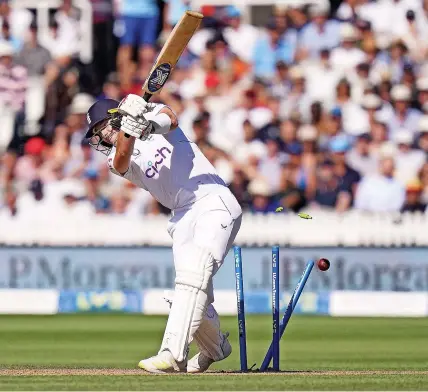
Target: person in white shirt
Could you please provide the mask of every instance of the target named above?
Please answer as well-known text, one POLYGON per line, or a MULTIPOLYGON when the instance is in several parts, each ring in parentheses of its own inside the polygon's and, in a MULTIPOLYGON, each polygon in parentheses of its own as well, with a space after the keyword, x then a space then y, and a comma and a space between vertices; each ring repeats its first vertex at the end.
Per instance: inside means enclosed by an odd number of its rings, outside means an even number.
POLYGON ((394 178, 395 162, 392 154, 387 153, 381 156, 379 164, 379 173, 371 176, 364 177, 357 189, 354 205, 356 209, 371 212, 389 212, 400 211, 405 199, 405 188, 401 182, 394 178))
POLYGON ((358 38, 358 30, 350 23, 341 24, 340 31, 341 42, 340 46, 332 50, 330 62, 333 68, 337 69, 338 71, 347 72, 354 70, 354 68, 365 60, 365 55, 363 51, 356 46, 358 38))
POLYGON ((89 128, 86 136, 92 146, 106 155, 107 164, 113 173, 130 181, 138 187, 148 191, 158 202, 173 211, 167 229, 173 241, 173 252, 176 275, 174 296, 161 347, 157 355, 139 362, 139 367, 151 373, 180 372, 196 373, 205 371, 214 362, 222 360, 230 355, 231 347, 226 334, 220 332, 218 315, 213 306, 213 277, 221 266, 240 228, 242 213, 241 207, 213 166, 194 143, 189 140, 178 126, 176 115, 165 105, 148 103, 141 97, 131 94, 120 102, 108 99, 98 101, 89 109, 87 117, 89 128), (188 361, 189 346, 194 339, 199 347, 199 353, 188 361))
POLYGON ((223 30, 223 35, 232 52, 240 58, 243 62, 251 63, 255 45, 258 39, 260 34, 257 28, 249 24, 243 23, 241 19, 241 13, 239 9, 234 6, 228 6, 226 9, 226 13, 228 26, 223 30))
POLYGON ((406 129, 399 129, 394 136, 394 141, 397 146, 396 161, 396 169, 395 178, 401 181, 405 185, 412 179, 417 177, 418 173, 422 167, 426 160, 424 152, 412 148, 414 141, 414 134, 406 129))

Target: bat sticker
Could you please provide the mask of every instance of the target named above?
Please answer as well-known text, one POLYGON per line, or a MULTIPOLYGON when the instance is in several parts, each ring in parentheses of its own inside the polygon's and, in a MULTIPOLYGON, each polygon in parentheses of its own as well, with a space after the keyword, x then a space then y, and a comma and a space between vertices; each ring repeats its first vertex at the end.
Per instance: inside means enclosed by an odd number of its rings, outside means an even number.
POLYGON ((153 94, 155 93, 162 88, 168 79, 170 75, 171 71, 171 65, 167 63, 163 63, 156 67, 150 76, 147 85, 148 90, 153 94))

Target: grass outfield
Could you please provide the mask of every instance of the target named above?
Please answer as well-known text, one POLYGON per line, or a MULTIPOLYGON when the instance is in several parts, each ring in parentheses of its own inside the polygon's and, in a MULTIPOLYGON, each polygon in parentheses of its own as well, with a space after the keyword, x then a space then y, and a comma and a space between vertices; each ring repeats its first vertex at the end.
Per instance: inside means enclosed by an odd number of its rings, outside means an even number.
MULTIPOLYGON (((229 358, 211 368, 218 372, 204 375, 149 375, 135 368, 139 360, 156 353, 161 340, 166 318, 135 315, 80 314, 76 315, 32 316, 0 316, 0 390, 255 390, 351 390, 426 390, 428 383, 428 346, 426 338, 428 329, 428 319, 350 318, 307 317, 293 316, 281 344, 281 374, 236 374, 239 367, 239 355, 236 317, 223 317, 223 330, 229 330, 234 351, 229 358)), ((271 339, 271 319, 267 316, 247 316, 247 334, 249 367, 255 362, 259 367, 271 339)))

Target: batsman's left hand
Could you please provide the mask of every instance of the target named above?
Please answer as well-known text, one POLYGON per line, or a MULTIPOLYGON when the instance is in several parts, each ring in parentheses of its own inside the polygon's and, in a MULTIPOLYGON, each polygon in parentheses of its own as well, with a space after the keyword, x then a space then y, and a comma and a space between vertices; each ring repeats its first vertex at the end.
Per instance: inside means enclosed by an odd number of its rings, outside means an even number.
POLYGON ((134 119, 138 119, 143 116, 147 111, 147 107, 148 103, 140 96, 133 94, 129 94, 121 101, 119 105, 118 110, 121 114, 130 116, 134 118, 134 119))

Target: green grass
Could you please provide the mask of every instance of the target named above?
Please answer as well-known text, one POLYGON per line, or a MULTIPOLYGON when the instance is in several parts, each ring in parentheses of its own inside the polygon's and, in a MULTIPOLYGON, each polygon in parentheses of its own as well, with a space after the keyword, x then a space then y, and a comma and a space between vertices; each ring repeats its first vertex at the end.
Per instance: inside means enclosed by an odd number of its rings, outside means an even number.
MULTIPOLYGON (((14 371, 0 377, 0 390, 221 390, 314 390, 424 390, 428 384, 428 346, 426 339, 428 319, 350 318, 306 317, 293 316, 282 341, 281 350, 281 369, 288 371, 321 372, 316 374, 283 373, 279 375, 267 375, 253 374, 243 375, 223 374, 190 376, 184 375, 162 376, 134 375, 37 375, 13 375, 14 371), (387 371, 398 374, 382 374, 387 371)), ((54 368, 58 369, 95 368, 134 369, 139 360, 157 352, 163 334, 166 318, 137 315, 90 314, 86 315, 25 316, 0 316, 0 373, 6 369, 16 369, 16 374, 22 369, 54 368)), ((271 340, 271 319, 267 316, 247 316, 248 361, 250 366, 255 363, 259 366, 271 340)), ((237 371, 239 367, 239 352, 236 317, 222 318, 222 329, 230 331, 234 351, 229 358, 213 366, 213 370, 237 371)))

